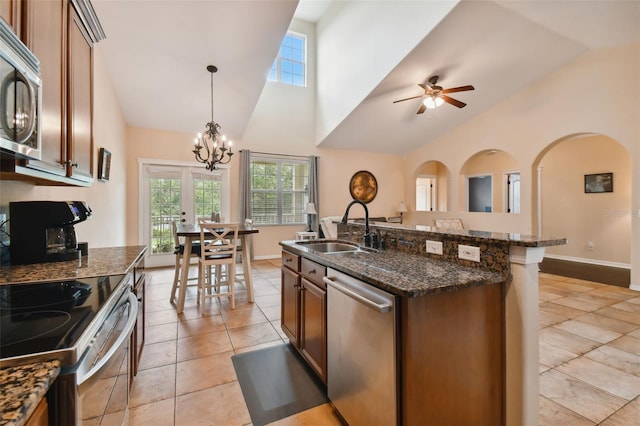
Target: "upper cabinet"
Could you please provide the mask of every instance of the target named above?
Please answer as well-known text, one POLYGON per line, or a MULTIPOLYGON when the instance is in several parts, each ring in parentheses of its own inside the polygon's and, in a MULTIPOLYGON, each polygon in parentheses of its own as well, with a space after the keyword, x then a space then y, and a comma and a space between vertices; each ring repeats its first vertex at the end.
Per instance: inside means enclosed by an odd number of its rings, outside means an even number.
POLYGON ((22 2, 19 0, 0 0, 0 17, 13 28, 13 30, 16 34, 20 34, 20 22, 19 17, 21 14, 22 2))
POLYGON ((93 102, 93 44, 105 37, 91 5, 87 0, 22 0, 23 27, 20 34, 23 41, 39 60, 43 85, 41 119, 42 160, 16 160, 13 169, 13 176, 8 176, 4 167, 3 179, 29 180, 41 184, 59 184, 87 186, 93 182, 94 159, 92 106, 93 102))

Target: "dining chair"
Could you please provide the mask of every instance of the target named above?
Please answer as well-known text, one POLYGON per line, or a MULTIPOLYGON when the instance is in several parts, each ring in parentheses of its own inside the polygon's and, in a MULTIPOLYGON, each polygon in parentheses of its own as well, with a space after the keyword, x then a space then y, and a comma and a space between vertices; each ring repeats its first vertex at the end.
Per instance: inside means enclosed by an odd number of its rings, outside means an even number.
MULTIPOLYGON (((177 234, 177 221, 172 221, 172 227, 174 239, 175 269, 173 283, 170 298, 170 302, 173 303, 180 280, 180 273, 183 261, 189 262, 193 258, 198 258, 200 254, 200 244, 196 243, 192 244, 190 259, 184 260, 184 244, 180 242, 180 239, 177 234)), ((193 281, 195 283, 186 285, 193 287, 197 286, 197 282, 198 276, 193 277, 187 277, 186 282, 193 281)))
POLYGON ((200 250, 198 274, 198 303, 204 305, 206 298, 229 296, 232 309, 235 309, 235 296, 234 292, 235 270, 239 223, 217 223, 200 220, 200 250), (226 292, 220 291, 223 286, 228 287, 226 292), (211 270, 215 266, 215 275, 211 270), (226 266, 224 273, 222 266, 226 266))

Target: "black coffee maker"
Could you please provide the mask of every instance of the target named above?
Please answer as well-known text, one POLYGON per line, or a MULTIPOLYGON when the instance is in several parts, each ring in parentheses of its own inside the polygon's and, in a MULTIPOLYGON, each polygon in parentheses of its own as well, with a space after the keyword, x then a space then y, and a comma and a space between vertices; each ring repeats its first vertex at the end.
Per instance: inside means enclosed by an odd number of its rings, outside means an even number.
POLYGON ((78 258, 77 243, 74 225, 83 221, 90 217, 92 213, 91 209, 85 202, 77 201, 24 201, 24 202, 9 202, 10 214, 10 226, 11 244, 10 248, 11 264, 15 265, 72 260, 78 258))

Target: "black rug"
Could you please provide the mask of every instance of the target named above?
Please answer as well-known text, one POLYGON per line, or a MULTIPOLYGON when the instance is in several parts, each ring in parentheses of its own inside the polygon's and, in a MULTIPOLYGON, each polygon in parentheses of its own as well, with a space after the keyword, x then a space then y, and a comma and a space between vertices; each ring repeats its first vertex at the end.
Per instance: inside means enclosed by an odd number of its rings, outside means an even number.
POLYGON ((254 426, 261 426, 322 404, 328 402, 325 386, 302 359, 295 349, 288 344, 284 344, 244 353, 232 356, 232 361, 254 426))

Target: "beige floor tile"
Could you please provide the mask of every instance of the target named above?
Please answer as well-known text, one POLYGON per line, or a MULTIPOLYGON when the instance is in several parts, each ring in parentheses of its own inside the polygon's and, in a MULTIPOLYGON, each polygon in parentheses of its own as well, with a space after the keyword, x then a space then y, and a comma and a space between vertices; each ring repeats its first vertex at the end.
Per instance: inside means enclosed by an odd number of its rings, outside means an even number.
POLYGON ((612 300, 625 301, 632 298, 638 297, 638 292, 620 287, 614 286, 606 286, 592 291, 591 294, 595 294, 612 299, 612 300))
POLYGON ((578 292, 587 292, 597 288, 602 288, 603 286, 602 284, 571 278, 567 279, 569 280, 557 282, 552 284, 559 288, 563 288, 571 291, 578 292))
POLYGON ((606 343, 622 336, 622 334, 608 330, 582 322, 574 320, 571 320, 555 325, 555 327, 586 338, 602 343, 606 343))
POLYGON ((269 426, 342 426, 342 423, 335 413, 330 404, 322 404, 292 416, 270 423, 269 426))
POLYGON ((575 318, 574 320, 589 324, 608 330, 623 334, 629 333, 636 329, 640 329, 640 325, 630 323, 594 313, 588 313, 575 318))
POLYGON ((201 390, 237 380, 231 357, 234 353, 231 351, 200 358, 194 359, 178 363, 176 377, 176 394, 181 395, 201 390))
POLYGON ((560 425, 581 426, 595 426, 595 423, 559 404, 547 398, 540 396, 539 399, 539 426, 556 426, 560 425))
POLYGON ((609 347, 610 346, 629 352, 636 354, 640 354, 640 339, 626 335, 628 336, 623 336, 609 343, 609 347))
POLYGON ((539 285, 539 291, 549 294, 553 294, 562 297, 568 297, 573 296, 580 293, 574 291, 563 288, 554 285, 545 285, 539 285))
POLYGON ((146 325, 150 326, 164 324, 174 323, 178 321, 178 316, 175 310, 166 310, 162 311, 152 312, 146 313, 146 325))
POLYGON ((628 334, 628 335, 633 337, 640 338, 640 328, 639 328, 634 331, 628 334))
POLYGON ((139 371, 135 378, 130 400, 130 408, 166 399, 175 397, 175 379, 176 365, 173 364, 165 366, 139 371))
POLYGON ((571 352, 548 343, 544 341, 539 341, 539 361, 540 363, 550 367, 555 367, 579 356, 578 354, 571 352))
POLYGON ((228 330, 234 349, 239 349, 250 346, 254 346, 259 344, 281 340, 281 339, 278 333, 274 328, 271 323, 267 322, 266 323, 256 324, 237 328, 228 330))
POLYGON ((621 350, 607 345, 603 345, 586 354, 585 357, 617 369, 618 370, 640 377, 640 354, 636 354, 621 350))
POLYGON ((640 304, 640 296, 636 297, 635 297, 631 299, 629 299, 626 301, 629 303, 640 304))
POLYGON ((633 324, 640 325, 640 316, 639 314, 622 310, 611 307, 606 307, 594 312, 594 313, 612 318, 631 323, 633 324))
POLYGON ((198 318, 180 321, 178 324, 178 338, 182 338, 202 334, 218 331, 225 331, 225 325, 221 315, 212 315, 210 316, 198 317, 198 318))
POLYGON ((178 339, 177 344, 177 358, 178 362, 212 355, 233 350, 227 331, 209 333, 178 339))
POLYGON ((169 295, 167 293, 166 297, 158 300, 145 300, 146 305, 145 309, 147 313, 154 312, 169 310, 175 310, 175 306, 170 303, 169 299, 169 295))
POLYGON ((175 402, 173 398, 171 398, 148 404, 141 405, 130 410, 128 426, 174 426, 174 408, 175 402))
POLYGON ((539 308, 540 322, 550 325, 558 323, 581 315, 585 313, 585 311, 566 306, 561 305, 551 301, 549 302, 543 302, 539 304, 539 308))
POLYGON ((262 296, 256 296, 255 301, 261 308, 268 307, 276 306, 280 306, 281 301, 281 297, 279 293, 278 294, 274 294, 262 296))
POLYGON ((553 302, 562 305, 578 309, 583 311, 590 312, 594 311, 605 306, 608 306, 616 302, 609 299, 588 294, 582 293, 573 297, 565 297, 554 299, 553 302))
POLYGON ((566 278, 565 282, 570 283, 576 284, 581 286, 591 288, 591 289, 604 288, 608 286, 605 284, 599 283, 592 281, 584 280, 576 278, 566 278))
POLYGON ((623 398, 630 401, 640 394, 640 378, 623 372, 619 370, 585 357, 580 357, 557 367, 556 370, 583 381, 606 391, 612 394, 623 398))
POLYGON ((223 312, 224 323, 228 329, 232 329, 249 325, 268 322, 268 320, 259 307, 254 304, 254 305, 245 309, 239 309, 223 312))
POLYGON ((539 340, 548 343, 552 345, 580 355, 591 350, 600 345, 598 342, 578 336, 572 333, 553 327, 547 327, 539 331, 539 340))
POLYGON ((221 306, 219 302, 208 300, 204 307, 202 307, 196 303, 195 299, 193 299, 193 303, 185 303, 184 310, 179 316, 180 320, 187 320, 196 319, 209 316, 219 316, 221 313, 221 306))
POLYGON ((262 310, 265 315, 270 322, 279 321, 281 317, 281 308, 279 304, 278 306, 268 307, 262 308, 262 310))
POLYGON ((546 301, 550 301, 563 298, 565 296, 554 293, 548 292, 541 290, 539 292, 539 301, 543 302, 546 301))
POLYGON ((139 370, 143 370, 176 363, 176 343, 175 339, 173 340, 156 343, 145 344, 143 351, 143 355, 140 360, 139 370))
POLYGON ((256 350, 263 349, 269 347, 280 345, 284 343, 282 340, 279 340, 275 341, 259 344, 258 345, 235 349, 235 353, 237 354, 254 351, 256 350))
POLYGON ((545 397, 594 422, 599 422, 610 416, 614 412, 626 404, 628 402, 623 398, 612 395, 607 392, 597 388, 579 380, 554 370, 551 370, 540 374, 540 395, 545 397))
POLYGON ((612 305, 612 307, 618 309, 629 312, 638 314, 639 317, 640 315, 640 303, 631 303, 628 301, 624 301, 626 302, 622 302, 612 305))
POLYGON ((640 426, 640 398, 636 398, 636 399, 625 406, 620 410, 615 413, 601 424, 601 426, 640 426))
POLYGON ((176 397, 176 425, 181 426, 195 426, 199 425, 206 426, 218 425, 231 426, 238 426, 250 424, 251 420, 239 386, 238 381, 225 384, 176 397))
POLYGON ((166 324, 162 324, 151 326, 147 325, 145 329, 145 344, 149 344, 161 342, 171 340, 175 341, 177 337, 177 323, 170 323, 166 324))

